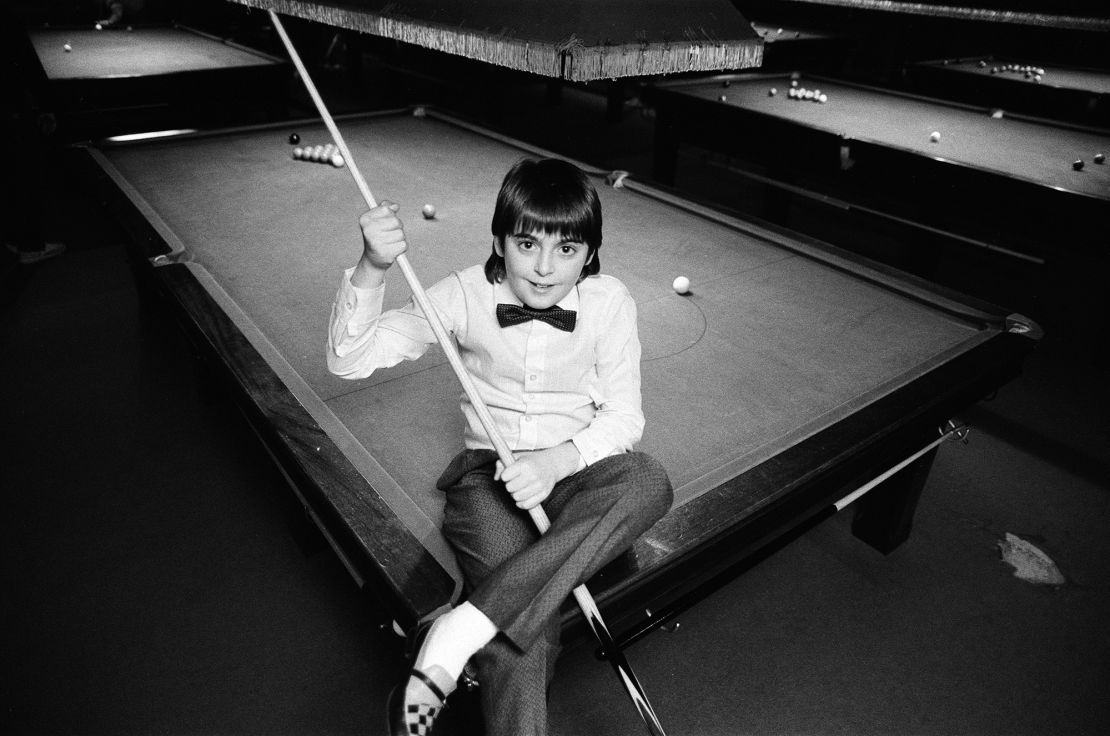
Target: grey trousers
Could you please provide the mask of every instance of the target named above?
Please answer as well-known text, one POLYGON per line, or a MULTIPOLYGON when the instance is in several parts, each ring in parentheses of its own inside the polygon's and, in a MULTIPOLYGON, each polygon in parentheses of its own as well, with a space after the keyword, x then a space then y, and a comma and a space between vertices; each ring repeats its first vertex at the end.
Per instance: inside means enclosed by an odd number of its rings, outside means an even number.
POLYGON ((468 600, 494 622, 502 632, 474 658, 481 686, 481 698, 487 736, 541 736, 546 733, 546 693, 559 649, 559 610, 571 591, 632 545, 635 540, 669 510, 674 495, 663 466, 645 453, 628 453, 606 458, 559 482, 543 505, 553 525, 545 535, 539 535, 527 512, 517 508, 501 483, 493 480, 496 456, 492 451, 470 450, 458 454, 436 484, 447 493, 442 531, 454 548, 465 579, 468 600))

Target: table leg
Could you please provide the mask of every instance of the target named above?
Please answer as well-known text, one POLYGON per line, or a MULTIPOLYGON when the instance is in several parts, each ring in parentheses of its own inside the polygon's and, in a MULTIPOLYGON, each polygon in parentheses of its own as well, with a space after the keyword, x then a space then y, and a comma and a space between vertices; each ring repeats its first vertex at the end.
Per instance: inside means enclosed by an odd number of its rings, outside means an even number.
POLYGON ((889 554, 908 538, 917 505, 937 452, 934 448, 884 482, 881 486, 857 501, 852 527, 855 536, 884 554, 889 554))

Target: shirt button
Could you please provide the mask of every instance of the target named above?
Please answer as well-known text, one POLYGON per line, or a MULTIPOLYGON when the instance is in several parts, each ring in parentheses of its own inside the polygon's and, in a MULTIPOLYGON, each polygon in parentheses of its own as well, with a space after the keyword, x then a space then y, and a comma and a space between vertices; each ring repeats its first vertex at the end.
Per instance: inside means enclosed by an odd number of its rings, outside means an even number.
POLYGON ((526 423, 530 423, 532 421, 532 417, 530 416, 526 416, 525 415, 524 420, 526 423))

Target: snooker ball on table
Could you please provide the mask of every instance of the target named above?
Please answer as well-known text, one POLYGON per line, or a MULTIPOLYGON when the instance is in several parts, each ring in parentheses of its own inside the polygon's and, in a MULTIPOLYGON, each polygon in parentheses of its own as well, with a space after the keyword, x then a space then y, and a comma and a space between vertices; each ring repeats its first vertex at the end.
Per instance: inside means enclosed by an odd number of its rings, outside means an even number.
POLYGON ((1084 161, 1081 159, 1076 159, 1072 164, 1072 168, 1076 171, 1081 171, 1084 167, 1084 161))
POLYGON ((293 133, 289 135, 289 144, 294 145, 298 144, 300 141, 300 137, 297 133, 293 133))
POLYGON ((436 215, 436 208, 431 204, 425 204, 422 209, 422 214, 425 219, 434 219, 436 215))
POLYGON ((939 131, 933 131, 930 135, 929 140, 934 143, 939 142, 941 137, 939 131))
POLYGON ((690 287, 690 282, 688 278, 684 276, 680 276, 675 278, 672 284, 672 287, 676 293, 683 295, 689 293, 690 287))
POLYGON ((1096 153, 1093 158, 1094 162, 1097 164, 1105 164, 1105 158, 1104 154, 1100 153, 1096 153))
POLYGON ((72 51, 72 46, 68 43, 64 43, 63 46, 64 51, 68 53, 72 51))

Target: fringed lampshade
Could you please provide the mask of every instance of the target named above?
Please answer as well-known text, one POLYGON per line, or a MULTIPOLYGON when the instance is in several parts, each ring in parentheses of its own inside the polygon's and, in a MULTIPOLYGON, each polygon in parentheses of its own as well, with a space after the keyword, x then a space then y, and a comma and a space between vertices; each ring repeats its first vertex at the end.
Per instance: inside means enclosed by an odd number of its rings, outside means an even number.
POLYGON ((762 41, 729 0, 323 0, 231 0, 236 3, 392 39, 509 68, 572 81, 584 81, 696 71, 732 70, 759 66, 762 61, 762 41))
POLYGON ((1110 31, 1110 18, 1106 17, 1106 0, 783 0, 803 5, 809 4, 844 7, 855 10, 885 12, 897 14, 929 16, 971 21, 1006 23, 1065 29, 1103 32, 1110 31))

